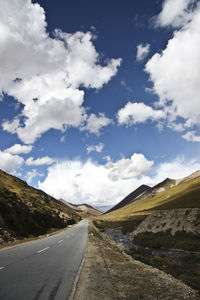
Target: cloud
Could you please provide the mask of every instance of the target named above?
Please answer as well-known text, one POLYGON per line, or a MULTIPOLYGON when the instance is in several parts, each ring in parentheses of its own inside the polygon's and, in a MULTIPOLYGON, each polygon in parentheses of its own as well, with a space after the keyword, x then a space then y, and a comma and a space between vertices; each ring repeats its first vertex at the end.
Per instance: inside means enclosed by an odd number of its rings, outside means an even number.
POLYGON ((27 0, 9 1, 0 0, 0 4, 5 8, 0 14, 0 60, 2 61, 0 79, 0 93, 4 93, 14 97, 17 101, 23 105, 22 111, 12 120, 5 120, 2 125, 4 129, 11 133, 17 133, 18 137, 25 143, 32 143, 51 128, 63 131, 72 126, 77 128, 81 126, 87 117, 86 112, 83 106, 84 98, 84 92, 83 88, 90 88, 101 89, 116 73, 121 63, 121 59, 109 59, 102 61, 93 43, 93 35, 89 32, 76 32, 71 34, 56 30, 52 39, 46 30, 47 26, 44 9, 37 3, 34 4, 27 0))
POLYGON ((188 141, 195 142, 200 142, 200 136, 197 136, 195 133, 195 131, 188 131, 185 135, 181 136, 188 141))
POLYGON ((140 184, 140 182, 150 182, 144 177, 145 170, 149 171, 152 162, 148 162, 143 155, 137 154, 130 159, 117 161, 111 166, 105 165, 101 165, 89 159, 84 163, 78 160, 72 161, 65 161, 59 162, 48 168, 48 174, 44 181, 38 183, 40 189, 41 189, 57 198, 61 197, 68 201, 72 201, 75 203, 86 203, 95 205, 104 204, 109 205, 118 202, 140 184), (118 179, 113 180, 112 171, 117 168, 120 169, 122 173, 117 175, 118 179), (137 176, 141 177, 138 180, 137 176), (133 169, 135 166, 135 173, 133 169), (145 163, 145 168, 143 164, 143 163, 145 163))
POLYGON ((4 150, 4 152, 12 154, 26 154, 32 151, 32 146, 30 145, 24 145, 16 144, 11 147, 4 150))
POLYGON ((29 157, 26 161, 26 165, 29 166, 35 166, 46 165, 50 165, 54 163, 55 161, 55 160, 47 156, 40 158, 38 158, 34 160, 33 157, 29 157))
POLYGON ((87 150, 88 154, 93 151, 99 152, 99 153, 103 150, 104 146, 104 144, 102 143, 97 144, 99 145, 91 145, 87 146, 87 150))
POLYGON ((150 171, 152 167, 154 162, 152 161, 148 161, 143 154, 140 154, 134 153, 131 157, 130 159, 123 158, 114 163, 110 161, 104 166, 109 170, 109 172, 108 177, 113 181, 117 181, 120 179, 125 180, 133 178, 137 178, 141 176, 150 171))
POLYGON ((184 156, 180 157, 180 155, 173 160, 168 162, 164 162, 162 163, 156 168, 154 177, 152 175, 152 179, 155 184, 162 181, 167 178, 176 179, 180 179, 185 177, 198 170, 200 170, 200 164, 198 159, 189 160, 184 158, 184 156))
POLYGON ((17 169, 21 167, 24 162, 24 159, 21 157, 17 155, 13 155, 9 153, 7 153, 0 151, 0 169, 1 169, 6 172, 11 173, 12 173, 17 169))
POLYGON ((137 45, 137 53, 136 57, 137 61, 142 61, 146 58, 149 53, 150 49, 150 44, 142 45, 144 44, 141 44, 137 45))
POLYGON ((178 27, 183 25, 191 20, 193 11, 193 7, 192 5, 197 1, 193 0, 164 0, 163 5, 161 13, 157 16, 155 20, 156 26, 159 26, 163 27, 167 26, 178 27))
POLYGON ((17 130, 20 124, 20 120, 16 118, 14 120, 10 121, 5 121, 2 123, 2 127, 4 131, 7 131, 13 134, 18 132, 17 131, 17 130))
POLYGON ((186 176, 199 169, 200 169, 200 164, 195 160, 187 161, 183 158, 178 157, 173 161, 161 163, 153 168, 151 173, 147 176, 144 172, 149 172, 152 166, 153 162, 149 161, 141 154, 134 154, 130 159, 126 158, 115 162, 111 162, 111 164, 101 165, 89 159, 85 163, 78 160, 71 161, 69 160, 58 162, 48 168, 48 174, 43 182, 38 182, 39 188, 50 194, 56 198, 62 198, 66 200, 77 204, 86 203, 97 206, 108 205, 115 205, 130 193, 143 184, 146 184, 152 186, 162 181, 168 177, 178 179, 186 176), (115 179, 114 172, 116 168, 116 177, 115 179))
POLYGON ((128 102, 125 106, 118 111, 117 116, 118 122, 119 124, 132 125, 138 123, 144 123, 148 120, 155 121, 157 121, 165 117, 165 115, 164 111, 160 110, 156 110, 151 107, 146 105, 143 103, 134 103, 128 102))
MULTIPOLYGON (((154 108, 150 107, 143 103, 133 103, 129 102, 117 112, 118 124, 133 125, 137 123, 143 123, 149 120, 156 122, 159 130, 162 130, 165 125, 175 131, 180 132, 188 130, 182 137, 191 141, 199 141, 199 138, 193 130, 195 126, 200 126, 200 108, 199 104, 200 84, 200 34, 199 30, 200 26, 200 3, 194 0, 165 0, 161 12, 154 20, 157 26, 171 26, 176 28, 165 49, 160 53, 155 53, 145 66, 145 71, 149 74, 149 78, 152 83, 152 89, 146 89, 158 95, 159 99, 154 104, 154 108)), ((143 47, 141 43, 138 47, 138 60, 142 54, 143 47)))
POLYGON ((41 173, 40 173, 35 169, 32 170, 28 172, 27 171, 26 177, 25 177, 28 183, 30 184, 33 178, 38 177, 42 177, 45 175, 41 173))
MULTIPOLYGON (((175 15, 181 15, 184 9, 184 22, 180 23, 182 27, 174 32, 173 37, 169 40, 165 49, 161 53, 157 53, 146 63, 145 70, 149 75, 153 86, 152 91, 159 96, 159 101, 155 104, 167 114, 167 125, 174 130, 182 131, 185 129, 192 129, 195 125, 200 126, 200 108, 199 104, 200 84, 200 34, 199 30, 200 26, 200 4, 188 6, 191 1, 165 1, 162 13, 163 13, 166 5, 178 5, 177 11, 175 11, 175 15), (185 18, 187 14, 189 18, 185 18), (177 123, 177 118, 180 121, 177 123)), ((173 20, 169 20, 166 25, 173 24, 174 16, 173 20)))
POLYGON ((96 51, 94 46, 92 42, 92 34, 89 32, 85 33, 81 32, 77 32, 74 34, 67 34, 57 30, 57 37, 62 38, 68 47, 68 51, 66 61, 67 65, 68 77, 69 81, 73 86, 78 87, 82 85, 87 88, 94 88, 98 89, 102 87, 102 85, 109 82, 110 78, 116 74, 118 68, 121 63, 121 59, 114 59, 108 60, 107 65, 101 66, 99 63, 99 55, 96 51))
POLYGON ((35 105, 32 110, 28 110, 26 114, 27 119, 25 121, 25 127, 19 127, 17 131, 19 137, 23 142, 28 143, 34 143, 34 141, 51 128, 59 130, 64 131, 71 126, 75 127, 79 127, 82 122, 83 122, 85 113, 84 108, 79 105, 78 102, 82 103, 82 97, 80 94, 77 98, 75 93, 71 93, 71 98, 67 98, 60 100, 54 98, 47 101, 43 104, 39 105, 35 105), (76 101, 76 103, 73 102, 76 101))
POLYGON ((111 122, 112 124, 112 120, 106 117, 104 113, 99 113, 96 117, 96 115, 92 113, 89 117, 88 117, 86 125, 80 128, 82 130, 86 130, 93 134, 100 135, 100 132, 102 128, 108 126, 111 122))

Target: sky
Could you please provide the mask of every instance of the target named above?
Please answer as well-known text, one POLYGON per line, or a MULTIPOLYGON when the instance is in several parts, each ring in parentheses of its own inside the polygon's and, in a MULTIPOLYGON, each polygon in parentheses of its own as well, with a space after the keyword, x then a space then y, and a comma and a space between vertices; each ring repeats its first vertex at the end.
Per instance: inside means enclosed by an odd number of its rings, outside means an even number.
POLYGON ((186 176, 200 168, 200 2, 195 0, 136 0, 116 1, 68 0, 35 1, 25 0, 0 0, 0 169, 21 178, 34 187, 39 188, 57 198, 62 198, 72 203, 87 203, 94 206, 108 208, 116 204, 141 184, 154 185, 168 177, 176 179, 186 176))

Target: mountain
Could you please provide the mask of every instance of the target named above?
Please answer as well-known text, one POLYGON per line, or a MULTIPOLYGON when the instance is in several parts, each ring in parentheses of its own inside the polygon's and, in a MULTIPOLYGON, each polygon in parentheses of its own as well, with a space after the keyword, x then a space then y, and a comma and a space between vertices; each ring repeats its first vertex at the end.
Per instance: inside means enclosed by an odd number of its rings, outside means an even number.
POLYGON ((100 222, 104 222, 102 226, 111 226, 111 228, 122 228, 123 231, 128 231, 136 244, 154 248, 165 247, 187 250, 200 251, 200 171, 197 171, 188 176, 178 180, 170 179, 168 178, 160 183, 144 192, 137 197, 131 200, 131 197, 129 203, 118 209, 110 211, 99 218, 100 222))
POLYGON ((78 222, 81 218, 77 213, 41 190, 39 190, 30 186, 24 181, 18 178, 0 170, 0 244, 6 242, 29 237, 32 236, 38 236, 46 233, 49 231, 59 229, 78 222))
POLYGON ((142 185, 139 187, 127 196, 121 201, 113 207, 106 212, 105 214, 121 208, 131 203, 137 199, 137 197, 141 196, 144 193, 151 190, 151 187, 150 187, 146 185, 142 185))
POLYGON ((85 203, 83 204, 73 204, 64 200, 65 199, 60 199, 57 201, 59 201, 65 205, 69 208, 73 210, 79 214, 84 217, 89 216, 97 216, 102 214, 103 212, 99 209, 85 203))
POLYGON ((178 180, 168 178, 153 187, 148 189, 136 197, 134 192, 127 196, 128 201, 122 207, 123 201, 119 203, 120 208, 116 209, 117 205, 110 211, 94 220, 93 224, 102 232, 124 246, 128 254, 135 259, 152 266, 160 269, 184 282, 200 292, 200 195, 200 170, 188 176, 178 180))
POLYGON ((123 215, 135 213, 144 212, 150 211, 156 209, 164 209, 196 207, 200 207, 200 171, 197 171, 186 177, 178 180, 167 178, 153 187, 150 187, 142 185, 130 194, 106 213, 114 213, 123 215))

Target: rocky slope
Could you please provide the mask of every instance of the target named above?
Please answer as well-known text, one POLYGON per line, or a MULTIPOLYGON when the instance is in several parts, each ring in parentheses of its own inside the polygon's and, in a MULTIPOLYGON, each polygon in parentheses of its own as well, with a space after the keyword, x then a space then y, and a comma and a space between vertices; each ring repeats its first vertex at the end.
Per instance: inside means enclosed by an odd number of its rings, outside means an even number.
POLYGON ((188 176, 179 180, 167 179, 135 198, 133 201, 119 209, 114 210, 98 218, 94 223, 99 229, 107 235, 111 235, 114 240, 124 245, 131 256, 136 259, 160 269, 184 282, 200 292, 200 170, 188 176))
POLYGON ((191 209, 182 209, 162 210, 156 211, 146 217, 139 225, 136 230, 133 231, 132 236, 136 235, 143 232, 150 232, 154 233, 170 231, 171 234, 174 235, 178 232, 183 231, 187 233, 200 234, 200 208, 195 208, 191 209))
POLYGON ((61 204, 54 198, 41 191, 30 186, 24 181, 14 176, 8 174, 0 170, 0 244, 18 239, 33 236, 38 236, 44 234, 50 230, 54 230, 59 228, 63 228, 70 224, 74 224, 81 219, 74 211, 61 204))

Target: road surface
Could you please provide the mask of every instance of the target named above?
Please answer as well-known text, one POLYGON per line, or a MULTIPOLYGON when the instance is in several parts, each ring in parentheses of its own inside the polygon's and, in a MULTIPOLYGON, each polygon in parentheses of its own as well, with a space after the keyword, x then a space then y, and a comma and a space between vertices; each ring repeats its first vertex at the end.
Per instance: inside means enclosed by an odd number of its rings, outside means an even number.
POLYGON ((69 297, 76 275, 85 252, 85 249, 87 245, 87 228, 88 224, 87 220, 82 220, 79 224, 60 233, 14 248, 0 251, 0 300, 65 300, 69 297))

